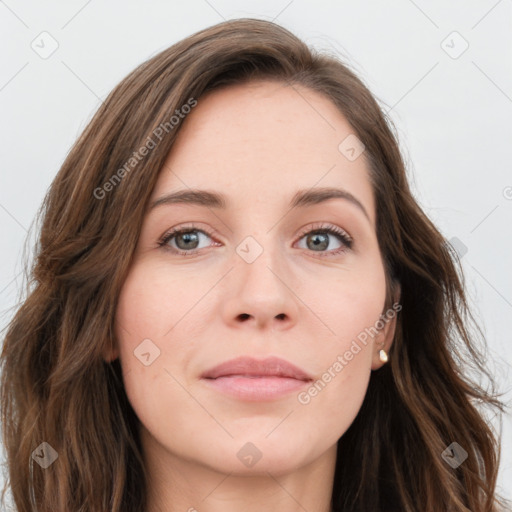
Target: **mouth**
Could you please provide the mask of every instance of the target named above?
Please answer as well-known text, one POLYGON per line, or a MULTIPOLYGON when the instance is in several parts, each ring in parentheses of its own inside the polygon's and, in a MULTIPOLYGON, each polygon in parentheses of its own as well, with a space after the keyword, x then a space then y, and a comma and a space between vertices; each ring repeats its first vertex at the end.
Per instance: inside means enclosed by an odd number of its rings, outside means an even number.
POLYGON ((261 401, 277 399, 300 389, 312 382, 313 378, 302 369, 283 359, 273 357, 260 360, 250 357, 242 357, 225 362, 210 369, 201 375, 201 380, 210 388, 241 400, 252 401, 261 401))

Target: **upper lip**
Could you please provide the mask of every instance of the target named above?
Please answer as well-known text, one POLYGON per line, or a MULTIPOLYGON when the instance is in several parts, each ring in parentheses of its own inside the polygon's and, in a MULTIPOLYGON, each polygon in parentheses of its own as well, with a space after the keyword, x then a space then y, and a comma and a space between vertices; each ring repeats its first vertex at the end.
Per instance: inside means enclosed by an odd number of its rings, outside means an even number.
POLYGON ((215 379, 219 377, 235 375, 256 376, 272 376, 292 378, 307 381, 313 378, 300 368, 285 360, 277 357, 270 357, 263 359, 258 359, 246 356, 242 356, 222 363, 206 371, 201 376, 201 378, 215 379))

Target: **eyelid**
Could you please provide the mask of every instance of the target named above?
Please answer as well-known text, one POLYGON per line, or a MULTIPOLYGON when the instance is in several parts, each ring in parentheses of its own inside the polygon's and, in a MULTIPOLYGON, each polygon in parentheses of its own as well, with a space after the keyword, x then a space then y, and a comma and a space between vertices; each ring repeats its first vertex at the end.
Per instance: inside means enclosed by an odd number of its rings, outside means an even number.
POLYGON ((333 232, 339 236, 345 238, 348 243, 353 244, 353 238, 349 235, 347 231, 340 227, 330 223, 318 222, 308 226, 302 229, 299 233, 298 237, 301 238, 305 235, 315 232, 333 232))
MULTIPOLYGON (((300 241, 305 235, 317 232, 326 232, 339 238, 345 247, 328 251, 318 251, 319 257, 324 257, 333 256, 352 249, 354 239, 342 228, 333 224, 325 222, 316 222, 301 229, 297 237, 297 241, 300 241)), ((196 231, 205 235, 213 239, 217 234, 216 230, 209 228, 208 230, 200 228, 196 223, 190 223, 185 225, 179 225, 170 229, 164 233, 158 242, 158 246, 176 255, 191 256, 199 253, 204 249, 194 249, 186 251, 169 247, 166 245, 172 238, 179 234, 191 231, 196 231)))
POLYGON ((158 246, 175 254, 180 255, 190 255, 195 254, 201 251, 203 249, 194 249, 189 251, 185 251, 168 247, 167 244, 173 237, 184 232, 195 231, 202 233, 210 238, 215 237, 217 232, 213 229, 208 229, 208 230, 200 228, 196 223, 190 223, 185 225, 179 225, 168 230, 162 236, 158 241, 158 246))
POLYGON ((308 251, 308 255, 317 252, 316 258, 324 258, 334 257, 352 250, 354 240, 344 229, 334 224, 327 222, 317 222, 302 229, 297 237, 299 242, 305 235, 317 233, 317 232, 326 233, 336 237, 341 240, 342 247, 336 249, 332 249, 328 251, 308 251))

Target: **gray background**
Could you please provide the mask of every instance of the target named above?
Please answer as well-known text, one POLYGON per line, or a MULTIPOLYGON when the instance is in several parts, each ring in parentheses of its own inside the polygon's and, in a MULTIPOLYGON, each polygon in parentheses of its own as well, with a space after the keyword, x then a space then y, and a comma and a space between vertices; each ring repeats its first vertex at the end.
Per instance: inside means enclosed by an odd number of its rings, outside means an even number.
MULTIPOLYGON (((493 372, 510 403, 512 349, 510 319, 512 315, 512 236, 512 167, 512 0, 432 2, 406 0, 349 2, 289 0, 258 1, 198 0, 186 2, 85 1, 47 2, 0 0, 0 40, 2 47, 0 73, 1 142, 0 195, 0 328, 7 324, 18 301, 22 283, 22 251, 27 232, 46 191, 74 141, 110 90, 139 63, 191 33, 229 18, 254 17, 277 21, 312 45, 335 53, 347 61, 375 94, 398 128, 401 146, 408 165, 413 192, 426 212, 461 254, 470 301, 488 339, 493 372)), ((503 433, 500 491, 512 498, 512 454, 512 416, 504 416, 501 428, 494 418, 490 418, 503 433)))

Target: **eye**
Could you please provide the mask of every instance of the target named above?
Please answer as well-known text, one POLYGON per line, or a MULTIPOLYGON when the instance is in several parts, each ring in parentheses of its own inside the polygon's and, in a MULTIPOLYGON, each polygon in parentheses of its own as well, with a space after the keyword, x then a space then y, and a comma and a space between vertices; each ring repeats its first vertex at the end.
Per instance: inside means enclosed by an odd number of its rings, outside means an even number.
POLYGON ((303 231, 300 236, 301 240, 305 237, 306 249, 310 249, 314 252, 327 253, 327 255, 332 255, 339 254, 351 249, 353 244, 352 238, 342 229, 331 225, 316 225, 311 229, 303 231), (331 244, 330 238, 336 237, 341 244, 339 247, 334 247, 327 251, 325 251, 331 244))
MULTIPOLYGON (((306 237, 306 249, 319 253, 323 256, 329 256, 339 254, 351 249, 353 244, 353 239, 342 229, 332 225, 317 224, 308 230, 303 230, 299 236, 299 241, 306 237), (337 238, 339 245, 326 251, 331 244, 331 237, 337 238)), ((210 239, 213 235, 193 225, 184 227, 174 228, 163 235, 157 245, 175 254, 185 256, 190 256, 199 252, 208 245, 201 247, 201 239, 210 239)))
POLYGON ((189 226, 171 230, 166 233, 158 243, 159 246, 176 254, 186 256, 192 255, 200 251, 203 247, 199 247, 202 238, 210 238, 210 234, 193 226, 189 226))

